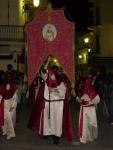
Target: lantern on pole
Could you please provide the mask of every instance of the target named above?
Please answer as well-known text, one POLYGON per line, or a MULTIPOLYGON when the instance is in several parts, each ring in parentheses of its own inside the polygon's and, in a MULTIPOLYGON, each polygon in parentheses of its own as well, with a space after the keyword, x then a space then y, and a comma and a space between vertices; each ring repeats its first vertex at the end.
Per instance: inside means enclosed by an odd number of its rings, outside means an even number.
POLYGON ((34 7, 38 7, 40 3, 40 0, 33 0, 33 3, 34 7))

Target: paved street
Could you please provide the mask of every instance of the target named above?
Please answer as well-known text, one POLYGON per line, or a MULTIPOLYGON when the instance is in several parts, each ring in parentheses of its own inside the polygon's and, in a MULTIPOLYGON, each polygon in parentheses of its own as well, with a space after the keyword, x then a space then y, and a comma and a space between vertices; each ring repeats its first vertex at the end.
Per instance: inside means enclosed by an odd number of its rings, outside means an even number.
POLYGON ((79 143, 79 140, 77 136, 78 117, 79 108, 75 102, 73 102, 75 101, 71 102, 71 109, 73 122, 74 134, 74 140, 71 142, 67 142, 62 139, 60 140, 60 144, 58 145, 53 145, 52 141, 51 139, 45 140, 43 140, 39 139, 37 135, 33 133, 26 127, 27 125, 28 119, 30 114, 30 110, 25 106, 21 109, 20 118, 19 122, 16 127, 16 135, 17 137, 8 141, 2 135, 0 138, 0 150, 33 150, 37 149, 44 150, 58 150, 56 149, 63 150, 83 150, 81 149, 88 150, 103 150, 107 149, 109 150, 113 149, 113 126, 109 124, 106 120, 101 117, 98 117, 99 134, 98 138, 95 142, 89 143, 85 145, 79 143))

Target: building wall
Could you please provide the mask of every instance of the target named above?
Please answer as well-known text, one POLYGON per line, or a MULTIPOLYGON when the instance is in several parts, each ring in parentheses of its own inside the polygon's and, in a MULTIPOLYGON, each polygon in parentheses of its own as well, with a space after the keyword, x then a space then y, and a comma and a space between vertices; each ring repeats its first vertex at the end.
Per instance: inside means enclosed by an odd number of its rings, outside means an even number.
POLYGON ((25 15, 23 11, 24 0, 4 0, 0 2, 0 25, 24 25, 25 21, 25 15))
POLYGON ((24 73, 25 71, 25 65, 23 64, 17 64, 17 62, 16 62, 12 59, 3 59, 5 60, 0 60, 0 70, 6 71, 7 70, 7 66, 8 64, 12 64, 14 70, 18 70, 24 73))
POLYGON ((0 40, 0 69, 1 69, 5 70, 7 65, 7 64, 11 63, 13 65, 14 69, 19 69, 19 66, 18 66, 16 61, 15 63, 13 59, 6 59, 7 57, 4 59, 3 60, 2 55, 6 56, 11 54, 12 53, 16 50, 18 54, 22 54, 21 53, 25 46, 24 40, 23 38, 21 42, 19 39, 15 40, 13 40, 13 38, 15 39, 17 33, 18 35, 18 36, 22 34, 23 37, 23 31, 24 30, 20 31, 21 30, 18 26, 24 26, 25 24, 25 15, 23 7, 24 5, 24 1, 26 0, 1 0, 0 3, 0 35, 4 37, 4 35, 6 35, 4 39, 5 40, 0 40), (7 35, 9 37, 14 37, 8 41, 7 39, 7 35), (15 27, 17 26, 17 27, 17 31, 15 27), (11 35, 11 36, 9 35, 10 33, 11 35))
POLYGON ((104 23, 101 28, 100 31, 100 45, 101 55, 103 56, 110 57, 108 56, 113 57, 113 24, 108 23, 104 23))
POLYGON ((0 70, 6 71, 7 70, 7 66, 8 64, 12 64, 13 65, 13 69, 17 70, 17 64, 11 59, 7 60, 9 59, 4 59, 6 60, 0 60, 0 70))
POLYGON ((104 56, 110 56, 110 57, 112 56, 113 58, 113 0, 100 0, 100 21, 101 25, 100 32, 100 47, 101 55, 104 56))
POLYGON ((93 3, 93 18, 94 16, 93 21, 94 23, 95 28, 98 26, 95 26, 96 25, 100 25, 97 27, 99 27, 97 33, 99 30, 99 47, 100 55, 106 57, 113 57, 113 0, 87 0, 91 3, 93 3), (98 12, 96 12, 96 9, 98 9, 98 12), (97 20, 99 19, 100 21, 97 20), (99 24, 98 23, 99 21, 99 24))
MULTIPOLYGON (((107 72, 112 72, 113 74, 113 0, 88 0, 90 4, 91 10, 93 13, 93 25, 88 27, 89 31, 93 32, 94 37, 95 37, 93 42, 94 44, 94 48, 93 45, 91 43, 92 49, 92 53, 89 53, 88 57, 88 64, 87 64, 87 60, 85 64, 90 66, 87 67, 92 67, 92 69, 100 68, 103 66, 104 66, 107 72)), ((81 44, 81 47, 79 48, 77 47, 80 52, 80 54, 78 51, 78 54, 82 55, 85 51, 86 50, 82 48, 83 44, 84 43, 79 43, 81 44)), ((81 58, 80 59, 78 62, 79 65, 83 65, 84 63, 81 58)), ((84 68, 80 69, 78 69, 82 71, 85 70, 84 68)), ((82 38, 85 36, 87 36, 87 32, 83 37, 82 38)), ((82 40, 79 38, 81 42, 82 40)), ((79 44, 78 45, 79 47, 79 44)))

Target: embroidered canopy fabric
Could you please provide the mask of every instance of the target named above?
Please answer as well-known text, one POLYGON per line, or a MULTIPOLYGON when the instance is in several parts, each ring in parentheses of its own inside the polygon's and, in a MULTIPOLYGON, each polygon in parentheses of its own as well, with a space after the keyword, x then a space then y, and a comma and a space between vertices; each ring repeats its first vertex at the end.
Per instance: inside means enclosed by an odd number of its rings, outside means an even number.
POLYGON ((29 86, 30 85, 35 77, 37 73, 39 70, 40 66, 44 61, 49 54, 53 55, 58 60, 61 65, 63 69, 66 73, 68 77, 71 81, 74 80, 74 42, 74 27, 73 23, 69 22, 66 18, 64 14, 64 10, 63 9, 60 9, 56 10, 52 10, 51 13, 46 10, 41 10, 37 11, 33 21, 32 21, 26 25, 27 39, 27 45, 28 49, 27 58, 28 81, 29 86))

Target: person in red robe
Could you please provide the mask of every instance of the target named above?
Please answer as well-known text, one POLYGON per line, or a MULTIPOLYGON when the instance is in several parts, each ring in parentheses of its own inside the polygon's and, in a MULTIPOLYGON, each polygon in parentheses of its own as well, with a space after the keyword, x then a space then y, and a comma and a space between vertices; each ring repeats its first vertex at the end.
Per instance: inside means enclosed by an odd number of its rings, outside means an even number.
POLYGON ((80 139, 80 141, 82 144, 86 144, 86 143, 94 141, 96 138, 97 140, 98 134, 98 129, 97 120, 96 111, 97 105, 100 101, 100 97, 99 96, 95 91, 93 88, 92 84, 93 80, 92 81, 92 76, 88 76, 85 81, 84 83, 84 87, 83 90, 81 90, 79 95, 77 96, 76 100, 81 104, 79 116, 79 122, 78 135, 80 139))
POLYGON ((7 136, 7 140, 11 139, 11 138, 15 137, 15 130, 14 130, 16 119, 16 114, 17 98, 17 89, 16 85, 12 80, 12 78, 9 74, 6 79, 5 77, 5 82, 4 84, 0 86, 0 96, 2 100, 1 99, 0 108, 1 106, 0 110, 1 114, 0 112, 0 119, 2 131, 3 132, 2 134, 7 136))
POLYGON ((2 89, 0 85, 0 128, 3 126, 4 122, 4 103, 2 95, 2 89))
POLYGON ((42 85, 40 86, 36 101, 28 123, 28 128, 32 130, 33 132, 37 132, 38 134, 41 138, 51 136, 54 144, 58 144, 61 137, 69 141, 71 141, 73 138, 73 133, 71 117, 70 109, 69 104, 69 100, 70 94, 69 89, 70 85, 69 83, 63 74, 59 74, 59 70, 58 67, 55 66, 48 68, 50 61, 51 63, 51 58, 48 58, 47 62, 44 68, 44 69, 41 70, 41 74, 43 79, 42 85))
POLYGON ((27 103, 28 107, 32 109, 35 103, 36 97, 38 90, 38 78, 36 75, 36 77, 33 81, 30 87, 29 86, 28 94, 29 94, 28 98, 28 102, 27 103))

